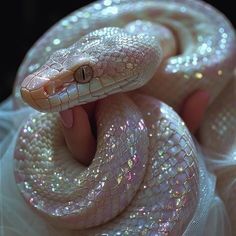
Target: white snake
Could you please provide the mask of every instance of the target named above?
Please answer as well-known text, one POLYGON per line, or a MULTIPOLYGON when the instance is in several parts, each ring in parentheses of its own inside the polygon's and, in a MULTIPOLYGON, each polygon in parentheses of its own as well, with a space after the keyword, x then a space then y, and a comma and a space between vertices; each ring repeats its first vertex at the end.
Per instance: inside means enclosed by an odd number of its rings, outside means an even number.
MULTIPOLYGON (((216 98, 226 86, 232 87, 233 72, 235 64, 235 34, 230 24, 222 14, 204 2, 187 0, 155 0, 143 1, 108 0, 92 4, 73 13, 59 22, 42 37, 32 48, 21 66, 16 84, 15 97, 17 107, 23 105, 19 97, 19 88, 21 83, 21 93, 24 100, 37 110, 50 113, 36 113, 31 116, 20 132, 15 151, 15 172, 16 180, 23 195, 29 204, 53 224, 78 230, 79 235, 179 235, 183 234, 192 218, 201 198, 201 179, 199 174, 202 170, 197 157, 197 153, 190 135, 182 121, 172 109, 154 98, 160 99, 178 111, 184 98, 197 89, 204 89, 211 92, 211 102, 219 101, 222 97, 216 98), (57 115, 51 112, 64 110, 74 106, 96 100, 114 94, 100 101, 96 108, 97 132, 97 151, 91 165, 87 168, 76 162, 70 155, 65 145, 57 115), (139 92, 152 96, 132 94, 126 95, 117 93, 130 91, 139 88, 139 92)), ((208 125, 212 120, 205 122, 201 135, 204 140, 212 133, 208 125)))

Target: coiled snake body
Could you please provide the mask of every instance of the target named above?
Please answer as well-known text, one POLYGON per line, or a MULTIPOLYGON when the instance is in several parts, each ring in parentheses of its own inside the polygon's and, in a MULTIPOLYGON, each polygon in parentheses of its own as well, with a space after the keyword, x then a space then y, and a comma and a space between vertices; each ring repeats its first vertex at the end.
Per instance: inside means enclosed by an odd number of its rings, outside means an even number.
MULTIPOLYGON (((116 0, 95 3, 73 13, 59 22, 42 37, 29 52, 19 71, 15 90, 16 102, 19 107, 23 104, 19 98, 19 86, 22 82, 21 93, 24 100, 39 111, 46 112, 33 114, 26 123, 20 132, 15 151, 15 172, 16 180, 24 197, 37 211, 56 225, 79 230, 80 235, 139 235, 157 234, 164 235, 180 235, 184 233, 197 207, 201 193, 199 172, 201 167, 197 158, 197 153, 190 135, 182 121, 172 109, 153 97, 160 99, 178 111, 183 99, 196 89, 205 89, 211 92, 211 102, 221 98, 216 98, 226 85, 232 83, 235 54, 235 36, 230 24, 219 12, 201 1, 181 0, 171 1, 135 1, 116 0), (53 112, 67 109, 74 106, 97 100, 112 94, 116 94, 99 101, 96 109, 97 131, 97 151, 92 163, 87 169, 72 158, 65 146, 57 115, 53 112), (135 90, 151 97, 134 93, 127 95, 117 93, 135 90)), ((204 138, 210 135, 203 132, 204 138)))

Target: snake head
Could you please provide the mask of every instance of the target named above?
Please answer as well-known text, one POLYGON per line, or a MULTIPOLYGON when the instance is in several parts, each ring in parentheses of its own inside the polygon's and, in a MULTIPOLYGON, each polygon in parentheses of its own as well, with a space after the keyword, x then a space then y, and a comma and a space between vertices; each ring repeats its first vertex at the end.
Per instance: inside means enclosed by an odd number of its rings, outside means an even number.
POLYGON ((21 87, 21 93, 23 100, 35 109, 46 112, 51 111, 62 111, 74 106, 91 102, 111 94, 129 91, 140 87, 148 81, 153 75, 160 61, 160 50, 157 45, 152 43, 151 38, 147 36, 140 36, 130 35, 118 28, 104 28, 93 32, 85 36, 75 43, 71 47, 54 52, 47 62, 37 71, 25 78, 21 87))
POLYGON ((21 94, 24 101, 34 108, 40 111, 59 111, 67 109, 71 105, 70 102, 77 100, 79 96, 82 96, 82 92, 86 93, 85 89, 83 89, 89 81, 93 79, 94 73, 94 65, 93 61, 89 55, 80 53, 71 53, 70 50, 62 49, 55 52, 49 59, 40 69, 33 73, 27 76, 23 81, 21 85, 21 94))

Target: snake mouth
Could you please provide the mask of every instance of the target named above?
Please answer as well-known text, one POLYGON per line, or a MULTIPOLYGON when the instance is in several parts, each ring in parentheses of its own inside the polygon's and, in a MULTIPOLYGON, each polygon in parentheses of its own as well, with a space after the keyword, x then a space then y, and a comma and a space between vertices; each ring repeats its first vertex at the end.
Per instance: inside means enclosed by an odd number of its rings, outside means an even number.
POLYGON ((112 81, 110 84, 96 87, 95 84, 97 84, 96 79, 86 84, 78 84, 72 77, 68 78, 62 82, 58 80, 54 80, 48 81, 42 86, 38 89, 30 90, 25 87, 21 87, 21 94, 24 101, 37 110, 44 112, 59 112, 70 108, 78 105, 82 105, 88 103, 101 99, 111 94, 128 91, 136 87, 140 87, 140 83, 137 75, 132 78, 127 79, 123 79, 119 81, 112 81))
POLYGON ((22 83, 20 92, 22 97, 25 102, 37 110, 42 111, 50 111, 53 104, 50 104, 50 102, 51 98, 56 96, 56 95, 65 92, 68 86, 72 84, 76 84, 76 83, 72 75, 71 76, 71 71, 64 71, 60 75, 56 77, 52 76, 51 78, 46 77, 46 76, 39 75, 36 73, 30 75, 25 78, 22 83))
MULTIPOLYGON (((59 94, 59 96, 61 103, 51 108, 51 111, 61 111, 66 110, 75 106, 82 105, 86 105, 86 104, 94 102, 101 99, 113 94, 126 92, 132 90, 141 86, 139 78, 141 76, 137 75, 132 78, 127 79, 123 79, 119 81, 115 81, 105 86, 104 85, 98 88, 94 88, 93 84, 93 80, 91 83, 83 84, 72 83, 64 90, 59 94), (67 100, 68 96, 71 100, 67 100)), ((55 97, 51 97, 51 100, 56 98, 55 97)))

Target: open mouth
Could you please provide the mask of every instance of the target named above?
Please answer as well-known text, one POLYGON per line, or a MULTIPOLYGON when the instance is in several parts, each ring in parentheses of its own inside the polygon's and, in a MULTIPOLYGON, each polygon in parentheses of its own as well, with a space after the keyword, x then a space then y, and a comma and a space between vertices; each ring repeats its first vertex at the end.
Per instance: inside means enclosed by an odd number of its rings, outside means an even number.
POLYGON ((71 77, 71 79, 70 79, 65 82, 60 82, 60 80, 53 81, 47 84, 43 87, 44 92, 47 97, 49 97, 62 92, 66 90, 70 85, 75 84, 76 84, 75 80, 71 77))
POLYGON ((75 106, 82 105, 93 102, 97 100, 105 97, 112 94, 122 92, 126 92, 135 88, 135 87, 139 87, 138 76, 133 77, 135 78, 129 79, 123 79, 119 81, 115 81, 111 84, 97 89, 93 88, 92 87, 91 83, 84 84, 80 85, 73 80, 65 83, 62 87, 57 88, 57 92, 53 93, 53 95, 49 96, 48 99, 50 104, 49 111, 56 112, 66 110, 75 106))
POLYGON ((111 83, 105 85, 100 82, 97 87, 95 82, 93 81, 89 83, 81 84, 77 83, 72 77, 68 77, 66 81, 59 80, 51 81, 42 86, 35 90, 31 91, 24 87, 21 89, 21 93, 23 100, 31 106, 38 110, 42 112, 59 112, 73 107, 79 105, 90 103, 107 96, 113 94, 121 92, 126 92, 134 89, 140 87, 139 75, 130 78, 130 77, 126 79, 122 78, 121 80, 117 81, 111 79, 111 83))

